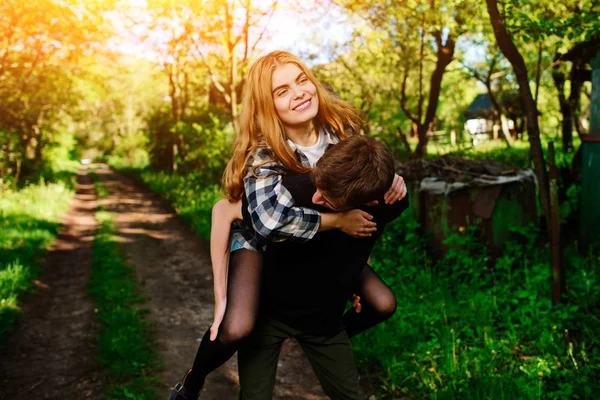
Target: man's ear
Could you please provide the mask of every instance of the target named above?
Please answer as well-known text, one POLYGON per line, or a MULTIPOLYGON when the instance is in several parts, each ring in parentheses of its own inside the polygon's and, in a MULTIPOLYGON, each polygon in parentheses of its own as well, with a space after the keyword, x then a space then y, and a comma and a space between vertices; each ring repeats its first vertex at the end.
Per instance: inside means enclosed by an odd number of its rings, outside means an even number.
POLYGON ((323 205, 327 204, 326 203, 319 189, 316 189, 316 190, 312 198, 312 200, 313 204, 323 205))

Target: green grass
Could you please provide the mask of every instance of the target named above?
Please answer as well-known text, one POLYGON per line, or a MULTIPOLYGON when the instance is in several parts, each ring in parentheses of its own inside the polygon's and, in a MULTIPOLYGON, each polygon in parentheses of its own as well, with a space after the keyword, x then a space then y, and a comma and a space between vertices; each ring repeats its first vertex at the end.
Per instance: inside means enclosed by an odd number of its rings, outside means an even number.
POLYGON ((566 303, 555 306, 551 305, 551 272, 549 248, 538 245, 539 232, 532 228, 517 228, 514 240, 508 243, 502 257, 494 261, 487 255, 487 250, 475 237, 474 232, 456 233, 447 239, 452 248, 443 259, 435 261, 430 258, 426 239, 418 234, 418 225, 408 213, 391 226, 378 243, 373 256, 373 266, 392 288, 398 299, 398 309, 391 320, 370 330, 353 340, 353 346, 360 364, 365 371, 374 372, 382 395, 394 399, 408 394, 410 398, 461 399, 591 399, 600 388, 600 339, 596 336, 600 329, 598 306, 600 302, 600 252, 582 256, 572 249, 567 250, 566 262, 568 294, 566 303))
MULTIPOLYGON (((473 160, 492 160, 501 161, 517 168, 533 168, 529 153, 529 143, 526 138, 514 142, 510 149, 507 148, 505 142, 500 140, 489 140, 481 142, 477 146, 473 146, 470 142, 464 143, 459 143, 454 146, 447 144, 442 144, 434 142, 429 142, 427 149, 427 154, 426 158, 434 158, 443 155, 450 154, 473 160)), ((561 148, 562 144, 559 138, 552 138, 548 136, 542 136, 541 144, 545 159, 548 160, 548 142, 553 141, 555 146, 556 160, 557 165, 570 165, 573 157, 574 153, 563 154, 561 148)), ((576 136, 573 141, 574 148, 577 149, 580 144, 580 139, 576 136)), ((417 144, 417 140, 411 138, 409 141, 413 151, 417 144)), ((401 161, 407 161, 410 156, 406 153, 401 153, 401 161)))
MULTIPOLYGON (((98 336, 99 349, 98 362, 107 369, 112 380, 108 398, 117 400, 124 399, 156 399, 157 379, 153 377, 159 366, 151 338, 152 330, 144 315, 148 312, 140 306, 145 301, 137 292, 132 268, 125 262, 115 237, 114 215, 103 210, 99 209, 95 215, 101 225, 96 234, 93 245, 93 254, 92 273, 89 284, 89 292, 96 304, 97 317, 101 324, 100 332, 98 336)), ((108 191, 93 173, 99 197, 107 197, 108 191)))
POLYGON ((21 315, 19 300, 22 293, 34 290, 33 280, 37 277, 41 270, 40 266, 43 261, 43 255, 53 242, 61 225, 60 216, 66 211, 74 193, 71 188, 71 174, 64 177, 66 182, 48 183, 41 181, 37 184, 30 184, 18 190, 1 189, 0 196, 0 341, 19 319, 21 315))

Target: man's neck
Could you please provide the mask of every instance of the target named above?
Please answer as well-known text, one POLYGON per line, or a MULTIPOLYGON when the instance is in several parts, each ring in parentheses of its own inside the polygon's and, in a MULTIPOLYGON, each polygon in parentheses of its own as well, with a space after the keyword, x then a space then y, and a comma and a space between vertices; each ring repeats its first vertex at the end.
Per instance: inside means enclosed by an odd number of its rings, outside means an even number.
POLYGON ((293 142, 298 145, 306 147, 312 146, 316 144, 318 140, 319 136, 316 130, 312 121, 308 121, 308 122, 300 125, 288 126, 285 127, 285 131, 288 138, 293 142))

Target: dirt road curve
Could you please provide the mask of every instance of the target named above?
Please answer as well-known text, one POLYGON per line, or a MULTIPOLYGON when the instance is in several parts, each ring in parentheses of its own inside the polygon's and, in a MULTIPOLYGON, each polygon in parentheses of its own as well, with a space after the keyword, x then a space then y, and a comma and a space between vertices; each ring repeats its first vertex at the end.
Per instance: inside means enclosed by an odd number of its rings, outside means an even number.
MULTIPOLYGON (((197 238, 189 228, 176 216, 175 212, 154 194, 133 181, 108 169, 96 170, 111 194, 103 206, 109 211, 118 213, 116 223, 126 256, 137 272, 138 287, 147 300, 145 306, 151 310, 149 316, 155 327, 158 350, 165 367, 162 377, 165 384, 159 391, 166 398, 169 386, 174 384, 191 365, 201 336, 212 320, 213 303, 212 276, 207 243, 197 238)), ((280 361, 275 399, 326 399, 310 367, 299 348, 290 342, 284 350, 280 361)), ((237 365, 235 358, 208 377, 201 399, 209 400, 237 399, 238 390, 237 365)))
POLYGON ((87 284, 90 274, 92 255, 91 243, 97 226, 95 218, 96 199, 94 187, 83 169, 78 176, 77 194, 64 220, 64 225, 52 249, 48 252, 37 292, 23 297, 23 318, 18 328, 9 336, 4 346, 0 348, 0 400, 34 399, 99 399, 106 384, 102 372, 96 365, 95 337, 97 328, 91 300, 87 296, 87 284))

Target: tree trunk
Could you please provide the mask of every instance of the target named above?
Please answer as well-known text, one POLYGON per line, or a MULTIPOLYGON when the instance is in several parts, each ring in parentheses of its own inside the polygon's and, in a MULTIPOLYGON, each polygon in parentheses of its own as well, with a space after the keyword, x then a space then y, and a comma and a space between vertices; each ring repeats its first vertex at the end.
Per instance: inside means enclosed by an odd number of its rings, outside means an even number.
POLYGON ((519 85, 519 89, 526 113, 528 135, 530 146, 530 152, 533 162, 536 175, 538 180, 540 197, 544 214, 549 228, 550 214, 550 209, 548 180, 548 176, 540 139, 540 133, 537 118, 538 114, 531 91, 526 66, 524 60, 505 27, 503 19, 500 14, 498 8, 497 0, 486 0, 487 8, 491 23, 493 27, 495 37, 502 52, 512 65, 514 71, 519 85))
POLYGON ((18 182, 20 178, 21 172, 22 159, 17 159, 16 162, 16 169, 15 176, 13 182, 14 187, 17 187, 18 182))
POLYGON ((585 63, 581 58, 577 58, 573 61, 570 78, 571 87, 569 97, 569 103, 571 111, 572 124, 574 125, 580 139, 582 135, 581 126, 578 122, 581 111, 581 93, 583 85, 583 82, 581 78, 581 71, 585 69, 585 63))
POLYGON ((560 109, 562 116, 561 126, 562 134, 562 147, 563 153, 570 153, 573 149, 572 143, 573 131, 573 123, 571 106, 565 95, 565 83, 566 79, 564 73, 559 70, 559 64, 557 60, 558 57, 555 57, 555 62, 553 67, 552 76, 558 95, 560 109))
POLYGON ((544 43, 540 42, 538 46, 538 57, 536 65, 535 84, 536 84, 535 89, 535 94, 534 99, 536 107, 537 108, 538 101, 539 91, 541 76, 542 58, 543 54, 543 47, 544 43))
POLYGON ((405 150, 410 154, 412 151, 410 145, 408 141, 405 133, 403 132, 401 127, 399 126, 397 129, 396 140, 400 140, 405 150))
POLYGON ((418 124, 417 134, 418 136, 418 144, 415 150, 414 157, 418 159, 423 159, 426 154, 428 141, 428 133, 431 129, 434 121, 440 94, 442 81, 445 69, 449 65, 453 58, 455 47, 455 42, 450 32, 445 44, 442 44, 442 33, 439 31, 434 34, 438 49, 437 54, 436 67, 431 77, 427 109, 425 115, 425 119, 418 124))
POLYGON ((488 95, 495 111, 499 120, 500 120, 503 137, 508 147, 512 147, 513 142, 508 127, 508 123, 507 119, 504 115, 502 108, 493 92, 491 88, 491 83, 488 81, 486 84, 488 92, 488 95))

